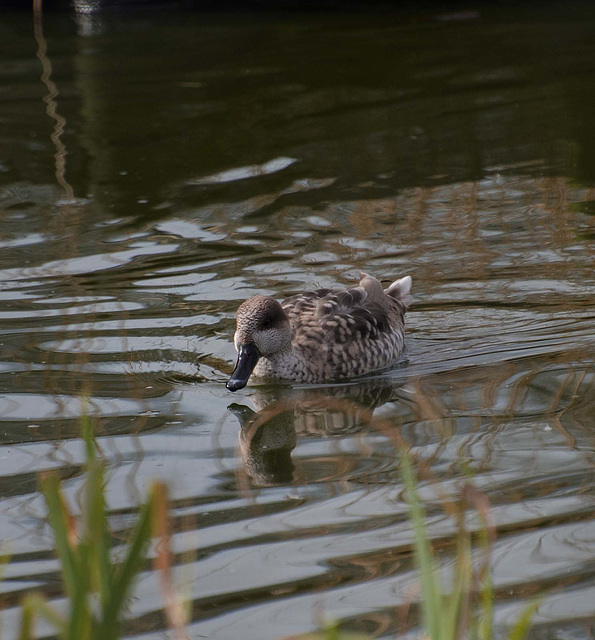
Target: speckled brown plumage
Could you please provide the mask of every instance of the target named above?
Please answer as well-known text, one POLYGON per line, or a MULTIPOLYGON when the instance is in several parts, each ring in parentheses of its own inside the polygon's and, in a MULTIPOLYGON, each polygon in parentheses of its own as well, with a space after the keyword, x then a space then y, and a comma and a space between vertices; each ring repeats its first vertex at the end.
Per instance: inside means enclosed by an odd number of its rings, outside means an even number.
POLYGON ((406 299, 411 287, 411 278, 407 276, 395 282, 385 291, 378 280, 363 273, 359 285, 347 290, 322 289, 293 296, 280 303, 267 296, 256 296, 245 301, 238 310, 236 331, 234 341, 239 354, 236 369, 227 387, 234 391, 245 385, 252 370, 258 376, 290 379, 299 382, 314 383, 358 376, 393 365, 400 359, 404 345, 404 317, 407 306, 406 299))

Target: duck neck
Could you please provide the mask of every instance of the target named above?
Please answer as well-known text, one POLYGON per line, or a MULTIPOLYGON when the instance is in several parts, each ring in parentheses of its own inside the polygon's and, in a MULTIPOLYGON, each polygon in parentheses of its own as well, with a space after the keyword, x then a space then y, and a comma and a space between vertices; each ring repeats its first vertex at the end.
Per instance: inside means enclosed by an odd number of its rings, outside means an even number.
POLYGON ((261 357, 257 366, 257 375, 264 376, 291 378, 295 375, 295 372, 300 371, 303 367, 303 358, 290 344, 287 348, 270 355, 261 357))

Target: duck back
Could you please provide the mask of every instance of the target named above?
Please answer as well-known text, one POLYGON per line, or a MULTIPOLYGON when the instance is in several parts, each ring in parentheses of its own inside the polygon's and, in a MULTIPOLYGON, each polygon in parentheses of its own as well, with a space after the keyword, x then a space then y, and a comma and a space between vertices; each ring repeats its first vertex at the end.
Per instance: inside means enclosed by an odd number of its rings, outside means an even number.
POLYGON ((262 360, 255 371, 257 375, 287 378, 300 382, 314 383, 358 376, 394 365, 400 359, 404 346, 404 318, 407 307, 406 299, 411 287, 411 280, 408 276, 395 282, 385 291, 378 280, 366 274, 362 274, 359 285, 348 289, 321 289, 296 295, 284 300, 281 305, 290 322, 292 333, 292 352, 262 360))

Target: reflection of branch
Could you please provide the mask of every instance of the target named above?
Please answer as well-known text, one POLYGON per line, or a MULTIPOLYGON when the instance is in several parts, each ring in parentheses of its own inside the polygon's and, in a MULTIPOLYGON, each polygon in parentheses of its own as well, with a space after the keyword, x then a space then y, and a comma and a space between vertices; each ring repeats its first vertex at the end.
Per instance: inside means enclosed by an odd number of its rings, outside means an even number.
POLYGON ((64 118, 57 113, 57 105, 56 98, 60 94, 55 84, 51 79, 52 67, 47 54, 47 43, 43 35, 42 16, 42 0, 33 0, 34 35, 38 45, 37 56, 42 63, 43 71, 40 79, 46 87, 48 92, 43 99, 47 106, 46 112, 56 123, 51 135, 51 139, 56 149, 55 157, 55 173, 57 181, 63 188, 68 201, 74 201, 74 195, 72 187, 65 178, 65 170, 67 150, 61 138, 66 122, 64 118))

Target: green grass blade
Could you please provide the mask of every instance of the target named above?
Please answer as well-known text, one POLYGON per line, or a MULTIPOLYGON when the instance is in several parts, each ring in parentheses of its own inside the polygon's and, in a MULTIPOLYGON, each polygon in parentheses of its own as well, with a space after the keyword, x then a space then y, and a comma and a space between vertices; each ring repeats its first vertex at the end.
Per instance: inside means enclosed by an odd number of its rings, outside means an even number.
POLYGON ((85 527, 84 538, 90 547, 89 564, 91 579, 92 589, 99 592, 102 607, 106 606, 112 586, 113 573, 110 556, 110 541, 107 523, 105 501, 105 465, 97 457, 98 447, 93 434, 92 424, 87 414, 82 417, 81 427, 87 458, 86 469, 87 473, 86 490, 86 499, 84 513, 85 527))
POLYGON ((494 636, 493 629, 493 619, 494 597, 491 564, 491 545, 495 537, 495 530, 491 522, 490 513, 490 506, 486 496, 480 492, 472 484, 467 484, 464 490, 465 495, 469 497, 480 515, 482 525, 479 537, 480 543, 483 553, 483 561, 479 571, 479 611, 475 621, 478 640, 492 640, 494 636))
POLYGON ((531 625, 534 615, 541 603, 542 599, 539 598, 531 602, 523 611, 518 621, 510 631, 508 635, 508 640, 523 640, 527 635, 531 625))
POLYGON ((48 510, 48 519, 54 534, 56 548, 60 561, 62 572, 67 594, 70 598, 74 597, 80 587, 81 577, 81 569, 79 565, 76 550, 76 536, 71 515, 60 491, 60 481, 54 473, 41 474, 40 482, 41 488, 44 495, 48 510))
POLYGON ((85 413, 81 418, 81 429, 84 443, 85 443, 86 458, 88 463, 89 462, 97 459, 97 445, 93 433, 92 425, 89 416, 85 413))
POLYGON ((103 463, 98 460, 94 459, 88 462, 87 467, 86 500, 84 513, 85 521, 85 530, 84 539, 90 550, 89 561, 89 568, 93 590, 99 591, 102 608, 106 606, 112 587, 113 572, 110 560, 109 535, 107 528, 105 501, 105 471, 103 463))
POLYGON ((407 500, 409 504, 411 518, 414 528, 415 539, 414 546, 421 582, 421 601, 422 617, 426 632, 432 640, 439 640, 443 637, 444 601, 438 584, 432 549, 426 533, 424 511, 416 491, 416 481, 410 458, 407 452, 403 451, 401 459, 402 474, 407 492, 407 500))
POLYGON ((21 612, 21 624, 18 639, 21 640, 32 640, 34 636, 33 634, 34 620, 34 612, 26 598, 22 603, 21 612))
POLYGON ((465 529, 461 517, 459 527, 457 543, 457 552, 455 568, 455 575, 452 583, 451 594, 447 602, 443 636, 449 640, 458 638, 469 625, 469 615, 472 583, 473 579, 473 567, 471 553, 471 538, 465 529))
POLYGON ((70 600, 70 620, 66 637, 72 640, 85 640, 85 632, 90 622, 90 613, 87 603, 88 588, 89 586, 87 569, 84 565, 84 551, 77 543, 73 517, 70 513, 61 493, 59 481, 56 474, 42 474, 40 482, 41 486, 48 508, 48 519, 53 530, 56 548, 60 561, 66 592, 70 600))
POLYGON ((39 594, 34 593, 26 596, 22 602, 22 611, 21 628, 19 640, 23 640, 34 637, 32 624, 35 617, 44 617, 64 638, 67 628, 67 621, 55 611, 39 594))
POLYGON ((127 596, 132 582, 145 558, 145 549, 151 537, 151 522, 153 501, 150 499, 142 506, 140 516, 130 541, 127 554, 125 560, 115 573, 113 579, 111 592, 104 609, 97 640, 112 640, 116 637, 119 626, 119 618, 122 607, 127 596))
POLYGON ((459 565, 456 566, 456 575, 453 581, 451 589, 452 589, 450 597, 446 600, 443 624, 444 624, 444 637, 450 640, 456 638, 460 619, 461 605, 463 601, 463 594, 465 594, 467 585, 465 584, 464 569, 459 565))
POLYGON ((480 610, 477 635, 480 640, 492 640, 493 636, 493 615, 494 595, 490 567, 487 566, 481 578, 480 597, 480 610))
POLYGON ((340 628, 338 622, 332 622, 325 625, 324 632, 324 636, 325 640, 340 640, 340 628))
POLYGON ((2 579, 4 572, 5 568, 8 564, 10 560, 10 555, 6 554, 2 555, 0 555, 0 580, 2 579))

